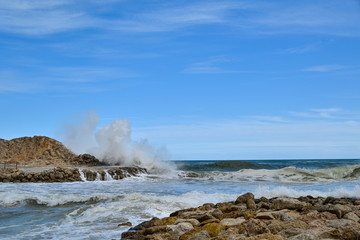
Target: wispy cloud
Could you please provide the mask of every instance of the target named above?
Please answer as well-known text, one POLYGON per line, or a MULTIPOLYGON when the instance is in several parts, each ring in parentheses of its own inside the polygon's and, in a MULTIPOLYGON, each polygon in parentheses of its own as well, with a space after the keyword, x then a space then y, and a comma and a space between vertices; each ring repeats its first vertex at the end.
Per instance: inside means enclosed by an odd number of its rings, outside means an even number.
POLYGON ((116 30, 139 32, 154 32, 173 31, 177 29, 195 25, 210 24, 219 24, 228 22, 228 17, 229 11, 237 9, 246 9, 250 6, 248 4, 222 1, 224 2, 211 2, 190 4, 180 7, 171 7, 151 12, 135 15, 133 21, 125 20, 115 21, 113 26, 116 30))
POLYGON ((358 23, 360 22, 360 7, 357 1, 353 0, 345 3, 341 1, 330 0, 325 3, 318 1, 306 1, 286 3, 272 4, 268 4, 263 8, 259 10, 260 14, 250 20, 253 24, 257 24, 259 28, 259 32, 266 34, 314 34, 314 33, 331 35, 360 37, 360 27, 358 23))
POLYGON ((243 71, 229 69, 222 66, 225 63, 231 62, 232 60, 225 57, 219 56, 221 57, 215 57, 206 61, 198 62, 191 64, 190 66, 183 70, 184 73, 195 74, 215 74, 234 73, 239 73, 243 71))
POLYGON ((318 50, 324 46, 334 41, 320 41, 318 42, 317 42, 305 45, 294 47, 284 49, 278 52, 278 53, 283 54, 301 54, 311 52, 318 50))
POLYGON ((350 67, 347 66, 334 64, 331 65, 323 65, 313 66, 305 69, 302 71, 313 72, 328 72, 333 71, 345 69, 350 67))
POLYGON ((26 74, 19 71, 11 70, 0 70, 0 93, 9 92, 22 92, 35 93, 44 91, 48 92, 61 91, 84 92, 97 92, 110 91, 117 87, 126 85, 125 82, 133 79, 139 76, 139 74, 134 74, 125 70, 116 68, 86 67, 53 67, 43 68, 36 66, 37 71, 28 72, 26 74))
POLYGON ((2 0, 0 3, 0 31, 17 33, 29 35, 39 35, 50 34, 69 31, 76 29, 80 29, 98 26, 98 21, 86 14, 85 12, 77 10, 72 10, 71 7, 67 1, 31 1, 31 3, 19 0, 11 1, 2 0))
POLYGON ((311 109, 310 111, 304 112, 289 112, 293 115, 297 117, 307 118, 318 119, 327 119, 332 120, 330 119, 345 120, 350 120, 348 121, 357 120, 355 121, 360 120, 360 112, 352 111, 347 111, 340 108, 326 108, 322 109, 311 109))
POLYGON ((225 25, 236 29, 239 34, 311 34, 315 33, 345 36, 360 37, 360 21, 359 6, 354 0, 346 3, 333 0, 324 3, 320 1, 303 1, 289 4, 282 2, 270 3, 259 0, 255 1, 197 1, 180 5, 175 2, 166 4, 152 3, 150 8, 127 9, 129 3, 125 1, 90 1, 87 5, 74 1, 52 1, 38 0, 29 2, 18 0, 9 1, 0 0, 0 31, 31 35, 43 35, 71 31, 79 29, 95 29, 101 31, 112 31, 140 33, 167 32, 209 24, 214 25, 225 25), (112 9, 119 9, 118 13, 114 15, 112 9), (107 17, 106 11, 111 12, 111 17, 107 17))

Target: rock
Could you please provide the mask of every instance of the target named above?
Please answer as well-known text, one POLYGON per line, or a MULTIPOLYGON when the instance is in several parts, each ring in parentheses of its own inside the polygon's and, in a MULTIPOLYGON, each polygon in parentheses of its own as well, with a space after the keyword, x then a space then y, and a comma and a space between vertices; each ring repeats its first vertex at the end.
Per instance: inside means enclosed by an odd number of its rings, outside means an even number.
POLYGON ((179 240, 186 240, 196 236, 199 232, 204 231, 206 231, 208 234, 208 238, 205 239, 209 239, 211 237, 216 237, 221 231, 225 230, 225 226, 224 226, 219 223, 210 223, 193 230, 187 232, 180 236, 179 240))
POLYGON ((308 233, 304 233, 288 238, 288 240, 317 240, 320 239, 316 236, 312 234, 308 233))
POLYGON ((151 227, 153 227, 155 222, 160 219, 155 217, 150 220, 148 221, 145 221, 130 229, 131 230, 141 230, 151 227))
POLYGON ((351 240, 356 240, 360 239, 360 227, 358 226, 349 226, 351 227, 347 227, 343 229, 342 239, 351 240))
POLYGON ((285 229, 279 232, 280 235, 285 237, 286 238, 292 237, 300 234, 304 233, 304 229, 298 228, 287 228, 289 229, 285 229))
POLYGON ((229 228, 223 231, 218 234, 219 237, 224 237, 228 239, 234 238, 238 235, 240 234, 239 228, 235 227, 229 227, 229 228))
POLYGON ((339 229, 331 228, 325 228, 321 229, 321 231, 317 236, 321 239, 340 239, 342 235, 342 233, 339 229))
POLYGON ((259 219, 267 220, 271 220, 275 219, 271 212, 260 212, 256 214, 256 218, 259 219))
POLYGON ((99 166, 104 165, 100 160, 93 156, 89 154, 81 154, 77 156, 75 156, 70 160, 70 164, 74 166, 99 166))
POLYGON ((61 143, 55 140, 48 137, 42 136, 35 136, 33 137, 26 137, 16 138, 9 141, 0 138, 0 159, 6 162, 10 162, 10 165, 16 165, 13 163, 17 162, 19 167, 25 167, 23 166, 32 167, 59 166, 69 166, 69 160, 73 158, 75 155, 61 143))
POLYGON ((355 222, 359 222, 359 218, 360 219, 355 213, 351 212, 347 213, 342 217, 345 219, 351 220, 355 222))
POLYGON ((253 199, 248 199, 246 202, 247 209, 251 210, 255 210, 256 209, 256 205, 253 199))
POLYGON ((267 226, 271 232, 271 233, 275 234, 280 232, 285 229, 299 228, 300 229, 306 229, 308 225, 304 222, 299 220, 295 221, 286 221, 272 220, 267 226))
POLYGON ((328 220, 325 222, 328 227, 339 228, 344 228, 348 226, 354 225, 355 224, 352 220, 344 219, 340 219, 338 220, 328 220))
POLYGON ((279 210, 280 209, 287 209, 300 210, 304 207, 309 205, 310 204, 306 203, 300 201, 296 199, 288 198, 277 198, 275 199, 274 199, 270 206, 271 209, 279 210))
POLYGON ((176 225, 169 225, 167 226, 167 230, 169 230, 173 232, 172 236, 179 237, 185 233, 195 228, 193 226, 191 223, 185 222, 183 222, 176 225))
POLYGON ((254 195, 251 193, 249 192, 240 196, 236 199, 235 204, 245 203, 248 202, 246 201, 250 199, 254 200, 254 195))
POLYGON ((201 231, 197 233, 193 236, 187 239, 190 240, 206 240, 211 238, 210 234, 207 231, 203 230, 205 231, 201 231))
POLYGON ((301 216, 300 219, 305 222, 309 224, 310 223, 313 221, 318 220, 333 220, 338 219, 336 215, 332 213, 328 212, 323 212, 319 213, 319 212, 315 210, 316 211, 311 212, 301 216))
POLYGON ((250 236, 262 234, 266 233, 270 233, 270 231, 265 223, 260 220, 256 219, 250 219, 250 220, 243 224, 247 232, 250 236))
POLYGON ((175 223, 176 219, 175 217, 167 217, 160 219, 156 220, 153 222, 153 226, 160 226, 167 225, 171 225, 175 223))
POLYGON ((217 219, 211 219, 201 222, 199 226, 203 226, 210 223, 219 223, 221 222, 217 219))
POLYGON ((187 222, 191 224, 195 227, 199 225, 201 223, 197 220, 195 219, 177 219, 174 223, 174 225, 184 222, 187 222))
POLYGON ((300 218, 300 214, 296 212, 284 212, 280 213, 280 220, 283 221, 294 221, 300 218))
POLYGON ((132 223, 130 222, 126 222, 118 224, 118 226, 132 226, 132 223))
POLYGON ((206 214, 196 215, 195 215, 191 217, 197 219, 200 223, 205 221, 215 219, 215 217, 208 213, 204 213, 206 214))
POLYGON ((349 206, 337 204, 335 205, 327 204, 329 205, 321 205, 317 206, 317 211, 322 212, 326 211, 332 213, 336 214, 339 219, 347 213, 351 212, 352 210, 349 206))
POLYGON ((221 224, 227 227, 238 226, 245 222, 246 220, 242 217, 240 217, 235 219, 233 218, 225 218, 220 221, 221 224))

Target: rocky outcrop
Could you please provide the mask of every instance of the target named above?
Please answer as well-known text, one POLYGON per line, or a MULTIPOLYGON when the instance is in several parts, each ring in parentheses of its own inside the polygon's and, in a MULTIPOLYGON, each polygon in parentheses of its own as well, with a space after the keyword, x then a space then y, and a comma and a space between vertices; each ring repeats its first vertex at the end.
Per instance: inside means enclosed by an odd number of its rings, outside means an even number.
POLYGON ((13 139, 9 141, 0 139, 0 162, 18 162, 20 165, 25 166, 39 167, 40 166, 67 166, 70 160, 77 156, 69 150, 61 143, 53 139, 47 137, 41 136, 35 136, 33 137, 24 137, 13 139))
POLYGON ((7 183, 11 182, 15 183, 38 182, 64 182, 87 181, 99 181, 118 180, 139 175, 148 173, 146 169, 137 167, 116 167, 108 169, 94 168, 87 168, 83 169, 75 168, 64 168, 58 167, 56 168, 34 172, 18 170, 19 169, 0 169, 0 182, 7 183))
POLYGON ((99 181, 116 180, 120 180, 124 178, 135 176, 137 176, 141 174, 146 174, 148 173, 146 169, 145 168, 135 167, 113 167, 109 169, 93 168, 87 168, 80 170, 83 174, 86 181, 93 181, 97 180, 99 181))
POLYGON ((89 154, 80 154, 80 155, 73 157, 69 162, 71 166, 100 166, 105 164, 101 162, 100 161, 100 160, 93 156, 89 154))
POLYGON ((6 169, 0 170, 0 182, 9 183, 7 182, 20 183, 32 182, 34 183, 39 182, 37 183, 44 182, 67 182, 82 181, 79 170, 78 168, 61 168, 57 168, 46 170, 39 172, 29 172, 16 169, 6 169))
POLYGON ((51 138, 43 136, 35 136, 33 137, 25 137, 9 140, 0 139, 0 163, 6 162, 8 166, 15 166, 16 162, 18 167, 54 167, 77 166, 97 166, 104 165, 95 157, 89 154, 82 154, 77 156, 60 142, 51 138))
POLYGON ((214 204, 205 204, 200 207, 176 211, 168 217, 162 219, 154 218, 149 221, 144 222, 130 229, 122 234, 122 239, 130 239, 143 240, 147 239, 168 240, 201 240, 210 239, 215 240, 236 239, 256 240, 265 239, 276 240, 289 239, 294 240, 317 239, 342 239, 353 240, 360 239, 360 226, 359 222, 360 212, 360 203, 357 199, 337 198, 314 198, 310 196, 297 198, 279 198, 267 199, 263 197, 256 200, 252 194, 248 193, 238 197, 235 202, 230 202, 214 204))

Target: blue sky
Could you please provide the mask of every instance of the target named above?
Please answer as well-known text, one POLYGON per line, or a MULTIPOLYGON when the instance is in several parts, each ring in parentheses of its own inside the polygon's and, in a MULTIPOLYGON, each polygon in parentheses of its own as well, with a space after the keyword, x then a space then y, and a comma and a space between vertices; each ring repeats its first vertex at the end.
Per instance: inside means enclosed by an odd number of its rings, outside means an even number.
POLYGON ((63 125, 90 111, 96 111, 103 125, 121 117, 131 121, 133 140, 147 138, 155 147, 166 146, 173 159, 266 159, 289 158, 360 158, 360 1, 351 0, 273 1, 167 1, 159 0, 137 1, 118 0, 86 1, 0 0, 0 101, 1 107, 0 138, 9 139, 22 136, 45 135, 61 140, 63 125))

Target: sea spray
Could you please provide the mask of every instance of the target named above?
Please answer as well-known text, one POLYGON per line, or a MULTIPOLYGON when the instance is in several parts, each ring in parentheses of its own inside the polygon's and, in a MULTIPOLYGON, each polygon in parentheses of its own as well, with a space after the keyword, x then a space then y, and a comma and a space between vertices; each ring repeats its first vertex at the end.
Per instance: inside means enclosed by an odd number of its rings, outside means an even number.
POLYGON ((131 126, 130 121, 123 119, 116 119, 111 123, 105 125, 101 128, 97 129, 98 124, 100 123, 99 119, 95 113, 89 112, 87 117, 83 117, 80 124, 71 125, 67 125, 65 133, 66 133, 64 144, 76 153, 80 154, 85 152, 94 155, 103 162, 109 165, 134 166, 145 168, 152 173, 172 174, 176 166, 167 161, 169 155, 165 147, 162 147, 157 149, 150 145, 147 140, 135 141, 131 140, 131 126))

